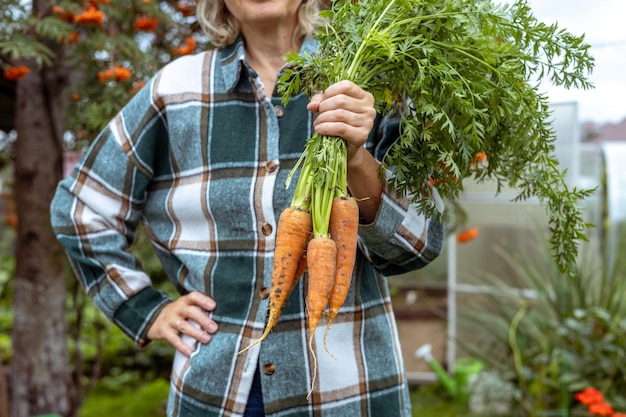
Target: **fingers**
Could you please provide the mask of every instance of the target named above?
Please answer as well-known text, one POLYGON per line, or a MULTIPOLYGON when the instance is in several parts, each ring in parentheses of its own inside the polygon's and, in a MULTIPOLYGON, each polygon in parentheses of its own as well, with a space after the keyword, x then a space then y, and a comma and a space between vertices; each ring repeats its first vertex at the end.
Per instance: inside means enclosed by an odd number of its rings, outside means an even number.
POLYGON ((324 97, 323 93, 317 93, 312 96, 307 106, 307 109, 311 112, 315 113, 319 112, 319 106, 322 101, 324 97))
MULTIPOLYGON (((354 99, 354 104, 358 107, 364 106, 369 107, 373 107, 374 103, 373 95, 361 88, 351 81, 344 80, 334 84, 327 88, 323 93, 323 98, 326 100, 331 98, 345 96, 354 99)), ((344 102, 345 105, 349 104, 348 102, 344 102)))
POLYGON ((344 110, 348 113, 362 114, 375 117, 374 102, 374 98, 372 94, 365 91, 350 81, 341 81, 330 86, 327 90, 322 93, 315 94, 311 99, 307 107, 311 111, 320 113, 320 116, 325 113, 335 110, 344 110))
POLYGON ((193 292, 175 300, 163 308, 148 331, 147 336, 152 340, 164 339, 171 343, 174 347, 182 353, 189 356, 193 350, 190 346, 183 342, 182 336, 186 335, 202 343, 208 343, 211 339, 211 335, 218 330, 217 323, 208 316, 207 312, 215 309, 216 305, 214 300, 207 296, 198 292, 193 292))
POLYGON ((210 342, 212 335, 200 329, 198 324, 190 319, 186 320, 179 319, 174 326, 179 331, 169 333, 166 339, 169 342, 179 351, 186 356, 190 356, 193 350, 194 340, 205 344, 210 342), (191 346, 184 342, 186 338, 188 342, 190 337, 192 340, 191 346))
POLYGON ((308 106, 309 111, 319 113, 314 123, 315 130, 322 135, 343 137, 348 143, 349 149, 355 150, 365 142, 373 126, 376 115, 373 96, 350 81, 342 81, 332 85, 323 93, 315 94, 311 99, 308 106))

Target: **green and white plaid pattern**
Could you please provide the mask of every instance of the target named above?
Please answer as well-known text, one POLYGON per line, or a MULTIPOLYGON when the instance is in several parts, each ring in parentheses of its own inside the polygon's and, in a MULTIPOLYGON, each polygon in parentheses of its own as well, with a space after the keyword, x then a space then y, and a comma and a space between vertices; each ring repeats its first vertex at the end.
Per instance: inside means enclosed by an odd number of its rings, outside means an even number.
MULTIPOLYGON (((73 265, 76 274, 99 309, 142 347, 148 343, 144 333, 169 298, 152 287, 150 279, 141 269, 140 263, 125 251, 134 238, 139 221, 143 221, 170 279, 181 292, 200 291, 216 299, 217 309, 210 314, 220 328, 207 345, 185 339, 195 348, 190 358, 175 354, 168 410, 168 416, 242 416, 256 367, 266 365, 274 371, 261 374, 267 416, 410 416, 410 406, 400 348, 384 274, 400 273, 425 266, 440 253, 443 237, 441 224, 421 216, 406 200, 386 192, 375 223, 359 227, 360 251, 349 297, 328 334, 327 345, 334 358, 323 347, 324 322, 315 337, 315 348, 318 361, 318 378, 313 394, 307 400, 312 378, 312 358, 309 352, 304 300, 306 296, 303 280, 292 294, 275 329, 262 344, 240 355, 236 353, 262 335, 269 301, 260 296, 270 285, 276 224, 280 212, 290 203, 291 193, 284 183, 312 131, 312 116, 306 109, 308 98, 300 94, 279 112, 280 96, 265 97, 257 77, 246 63, 241 38, 229 48, 182 57, 164 67, 124 108, 95 141, 72 175, 60 183, 51 208, 53 226, 73 265)), ((379 156, 393 140, 397 125, 379 120, 366 147, 379 156)), ((302 50, 314 50, 316 43, 307 38, 302 50)))

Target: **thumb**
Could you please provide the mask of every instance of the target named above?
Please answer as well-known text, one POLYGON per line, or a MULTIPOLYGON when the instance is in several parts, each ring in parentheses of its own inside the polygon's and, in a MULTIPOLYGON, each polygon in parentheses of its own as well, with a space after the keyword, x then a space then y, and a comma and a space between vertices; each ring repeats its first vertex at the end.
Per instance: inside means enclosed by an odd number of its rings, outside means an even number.
POLYGON ((307 110, 314 113, 319 112, 319 106, 323 99, 323 94, 321 93, 317 93, 312 96, 310 101, 307 106, 307 110))

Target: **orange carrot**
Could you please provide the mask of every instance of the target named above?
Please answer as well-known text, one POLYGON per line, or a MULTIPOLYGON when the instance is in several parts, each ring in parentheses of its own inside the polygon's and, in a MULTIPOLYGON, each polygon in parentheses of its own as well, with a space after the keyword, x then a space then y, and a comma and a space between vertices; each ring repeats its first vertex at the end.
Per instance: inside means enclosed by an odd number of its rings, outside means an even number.
POLYGON ((265 339, 277 322, 281 311, 302 273, 296 274, 302 257, 312 232, 312 223, 310 213, 294 207, 288 207, 281 213, 276 234, 276 241, 270 293, 269 312, 268 318, 264 333, 258 340, 239 352, 244 352, 265 339))
POLYGON ((355 199, 351 197, 346 196, 344 197, 337 197, 333 199, 329 225, 329 232, 331 237, 336 243, 337 248, 336 259, 336 267, 334 283, 329 302, 329 313, 326 331, 324 337, 324 345, 326 348, 326 336, 332 322, 337 315, 346 298, 350 287, 356 256, 357 248, 359 217, 359 210, 358 205, 355 199))
POLYGON ((315 383, 317 368, 317 360, 313 348, 313 340, 315 331, 324 311, 328 305, 330 295, 333 285, 336 267, 336 242, 328 237, 321 236, 312 238, 307 247, 308 282, 306 303, 307 305, 309 336, 309 346, 313 359, 313 367, 312 390, 315 383))
MULTIPOLYGON (((307 252, 305 248, 302 253, 298 265, 297 270, 296 268, 295 279, 297 280, 302 277, 302 275, 306 272, 307 268, 307 252)), ((307 243, 308 245, 308 241, 307 239, 307 243)))
MULTIPOLYGON (((301 257, 298 264, 296 271, 294 275, 294 283, 293 287, 295 287, 295 285, 306 271, 307 269, 307 261, 306 248, 302 253, 301 257)), ((280 309, 274 321, 277 322, 280 316, 281 312, 280 309)))

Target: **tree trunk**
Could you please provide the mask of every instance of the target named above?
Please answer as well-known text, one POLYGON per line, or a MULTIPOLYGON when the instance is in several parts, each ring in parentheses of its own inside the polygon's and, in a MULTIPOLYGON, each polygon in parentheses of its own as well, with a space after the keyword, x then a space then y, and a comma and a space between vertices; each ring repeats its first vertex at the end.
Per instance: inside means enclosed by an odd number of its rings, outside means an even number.
POLYGON ((65 257, 50 226, 49 206, 58 182, 62 178, 63 145, 62 138, 64 114, 67 103, 63 90, 67 83, 67 76, 59 53, 58 65, 39 71, 34 70, 17 84, 16 125, 18 136, 15 149, 15 184, 17 209, 19 217, 16 244, 16 272, 14 290, 14 321, 12 333, 13 355, 11 374, 11 416, 16 417, 27 417, 50 413, 70 416, 73 412, 71 396, 72 390, 71 373, 67 343, 65 257))

